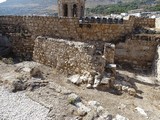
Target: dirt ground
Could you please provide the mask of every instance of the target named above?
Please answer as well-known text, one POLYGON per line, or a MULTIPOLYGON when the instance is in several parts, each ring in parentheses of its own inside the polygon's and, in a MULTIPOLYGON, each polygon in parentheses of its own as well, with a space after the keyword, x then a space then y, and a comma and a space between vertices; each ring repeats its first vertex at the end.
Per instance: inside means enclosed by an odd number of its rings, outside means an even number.
MULTIPOLYGON (((78 95, 84 101, 89 101, 93 100, 99 102, 105 110, 106 110, 114 117, 118 114, 123 116, 127 119, 132 120, 160 120, 160 86, 154 84, 151 77, 144 76, 138 75, 133 79, 134 75, 135 74, 127 71, 117 70, 117 73, 132 77, 130 80, 134 83, 138 90, 137 92, 137 96, 131 96, 127 93, 119 94, 116 90, 109 89, 105 91, 101 91, 94 89, 87 89, 85 84, 78 86, 74 85, 71 83, 67 82, 67 78, 64 74, 59 74, 53 69, 49 67, 32 62, 24 62, 16 64, 6 64, 0 61, 0 81, 1 87, 5 85, 6 80, 11 81, 19 76, 17 75, 23 74, 27 71, 25 68, 24 72, 17 73, 14 71, 21 67, 27 68, 41 65, 39 67, 43 74, 45 80, 48 80, 50 84, 54 84, 54 87, 47 86, 38 88, 32 91, 26 90, 24 92, 27 97, 33 101, 36 102, 35 106, 37 106, 37 103, 44 107, 49 111, 44 119, 45 120, 73 120, 80 119, 75 114, 73 115, 72 113, 75 108, 74 106, 68 103, 67 94, 70 93, 66 91, 70 91, 78 95), (139 112, 137 108, 143 109, 144 114, 139 112), (58 91, 59 88, 63 88, 63 90, 58 91)), ((4 114, 3 112, 0 112, 2 115, 0 117, 2 117, 1 119, 5 119, 9 120, 14 116, 6 118, 8 117, 3 118, 4 114)), ((1 103, 0 105, 0 111, 5 107, 1 103)), ((12 108, 8 116, 15 110, 12 108)), ((88 120, 86 118, 81 116, 81 118, 88 120)), ((31 114, 25 113, 29 116, 31 114)), ((18 118, 22 120, 25 118, 18 118)), ((15 94, 14 92, 10 94, 15 94)), ((5 100, 7 103, 7 98, 5 100)), ((8 109, 7 105, 6 109, 8 109)), ((114 119, 117 120, 119 119, 114 119)))

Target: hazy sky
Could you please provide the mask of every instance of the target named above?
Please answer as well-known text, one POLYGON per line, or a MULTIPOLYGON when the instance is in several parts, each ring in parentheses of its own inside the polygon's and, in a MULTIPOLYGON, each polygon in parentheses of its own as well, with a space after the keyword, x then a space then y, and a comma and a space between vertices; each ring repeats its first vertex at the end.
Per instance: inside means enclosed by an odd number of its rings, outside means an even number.
POLYGON ((7 1, 5 0, 0 0, 0 3, 7 1))

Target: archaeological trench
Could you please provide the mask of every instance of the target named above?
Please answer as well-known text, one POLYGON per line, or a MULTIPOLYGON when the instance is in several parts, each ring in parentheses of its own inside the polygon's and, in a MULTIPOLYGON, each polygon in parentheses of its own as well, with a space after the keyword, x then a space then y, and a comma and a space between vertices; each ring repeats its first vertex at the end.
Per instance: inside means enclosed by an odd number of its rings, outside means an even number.
MULTIPOLYGON (((79 4, 83 7, 79 7, 81 12, 76 13, 69 11, 65 11, 59 8, 59 17, 43 16, 0 16, 0 55, 2 58, 5 57, 21 58, 24 60, 34 61, 50 67, 56 70, 59 74, 63 74, 67 75, 69 81, 77 85, 85 84, 87 88, 95 89, 99 90, 114 89, 121 91, 125 90, 131 95, 135 96, 137 91, 136 87, 130 86, 126 88, 116 79, 117 77, 116 69, 122 69, 135 72, 141 72, 146 75, 152 76, 154 84, 159 84, 160 80, 160 35, 156 29, 157 20, 148 18, 139 18, 132 16, 127 20, 112 21, 112 19, 109 20, 105 19, 101 20, 97 18, 98 19, 83 18, 84 1, 79 4)), ((59 1, 59 6, 61 6, 61 1, 59 1)), ((66 3, 63 7, 65 10, 66 3)), ((75 9, 77 7, 74 5, 75 9)))

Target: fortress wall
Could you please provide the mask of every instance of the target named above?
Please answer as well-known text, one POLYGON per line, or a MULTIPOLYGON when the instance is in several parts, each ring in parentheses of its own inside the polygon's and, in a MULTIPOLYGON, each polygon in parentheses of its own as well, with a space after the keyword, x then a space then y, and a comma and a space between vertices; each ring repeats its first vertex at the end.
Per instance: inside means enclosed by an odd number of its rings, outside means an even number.
POLYGON ((79 25, 79 22, 77 18, 58 18, 54 17, 30 16, 0 16, 0 23, 3 25, 12 25, 14 28, 19 26, 20 27, 21 27, 30 33, 35 37, 40 35, 45 36, 55 37, 67 39, 80 40, 86 41, 87 40, 115 41, 126 34, 130 33, 131 32, 133 27, 133 23, 130 23, 130 21, 126 22, 123 24, 100 24, 96 23, 86 24, 79 25))
MULTIPOLYGON (((148 19, 131 17, 128 21, 124 21, 124 24, 101 24, 97 23, 87 24, 79 24, 79 22, 77 18, 63 18, 35 16, 0 16, 0 32, 2 32, 8 34, 11 38, 13 42, 13 52, 19 55, 24 54, 25 52, 30 54, 32 50, 33 52, 34 46, 34 40, 35 40, 37 36, 48 36, 54 38, 59 38, 69 40, 80 41, 87 42, 87 43, 91 42, 95 43, 96 40, 100 46, 97 45, 95 46, 99 49, 101 47, 102 50, 104 48, 100 45, 104 43, 105 42, 110 42, 112 43, 120 41, 122 36, 124 36, 131 33, 134 28, 134 27, 142 25, 143 26, 147 26, 154 27, 155 24, 154 19, 148 19)), ((150 46, 150 42, 147 42, 140 39, 141 40, 133 41, 128 41, 125 43, 119 43, 116 47, 116 53, 115 57, 116 61, 121 62, 125 61, 123 62, 144 66, 150 66, 151 62, 153 61, 155 46, 152 46, 152 41, 150 46), (146 48, 146 51, 142 51, 145 50, 146 48), (144 57, 147 56, 146 58, 144 57)))
MULTIPOLYGON (((35 43, 33 55, 33 59, 38 62, 43 64, 51 66, 57 69, 58 71, 70 74, 80 74, 85 72, 86 71, 91 72, 95 71, 101 73, 103 73, 106 62, 106 61, 102 54, 97 54, 96 46, 92 44, 81 42, 75 42, 62 39, 49 38, 43 37, 38 37, 35 41, 35 43)), ((113 62, 114 58, 114 51, 112 52, 108 53, 112 55, 106 55, 108 61, 107 62, 113 62)), ((111 50, 107 43, 104 48, 106 52, 111 50)), ((103 51, 99 51, 97 52, 102 52, 103 53, 103 51)))
POLYGON ((96 23, 88 24, 81 24, 80 26, 78 19, 76 18, 62 18, 52 17, 44 16, 46 17, 40 16, 0 16, 0 32, 4 33, 8 35, 9 35, 13 42, 13 49, 14 53, 22 54, 26 52, 30 53, 33 48, 33 43, 37 36, 47 36, 55 38, 59 38, 77 41, 82 41, 87 42, 92 41, 115 42, 121 39, 121 37, 132 32, 133 26, 133 21, 127 21, 123 24, 100 24, 96 23))
POLYGON ((155 56, 157 45, 158 43, 154 41, 150 41, 139 39, 131 39, 133 40, 128 39, 125 43, 120 43, 116 45, 115 59, 116 63, 127 64, 131 65, 133 67, 137 67, 139 68, 150 69, 150 71, 153 64, 154 58, 155 60, 155 56))

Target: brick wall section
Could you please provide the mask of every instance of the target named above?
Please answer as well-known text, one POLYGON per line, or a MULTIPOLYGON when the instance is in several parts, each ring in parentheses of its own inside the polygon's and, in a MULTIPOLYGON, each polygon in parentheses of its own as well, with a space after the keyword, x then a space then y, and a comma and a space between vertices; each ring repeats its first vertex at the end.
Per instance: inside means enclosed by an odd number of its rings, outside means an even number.
MULTIPOLYGON (((57 69, 58 71, 70 74, 76 74, 76 73, 80 74, 84 72, 84 71, 88 71, 89 72, 94 71, 102 73, 106 64, 105 58, 101 57, 104 55, 95 53, 97 52, 95 45, 87 43, 80 42, 76 42, 65 40, 52 38, 38 37, 35 41, 35 45, 33 55, 33 59, 38 62, 43 64, 51 66, 57 69)), ((112 62, 114 58, 108 58, 112 62)), ((105 47, 105 49, 111 49, 106 47, 105 47)), ((114 53, 115 52, 111 52, 110 54, 114 53)), ((112 56, 114 57, 114 55, 109 55, 112 56)))

